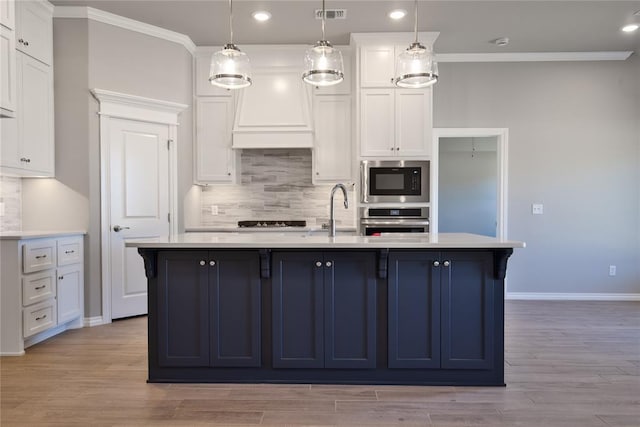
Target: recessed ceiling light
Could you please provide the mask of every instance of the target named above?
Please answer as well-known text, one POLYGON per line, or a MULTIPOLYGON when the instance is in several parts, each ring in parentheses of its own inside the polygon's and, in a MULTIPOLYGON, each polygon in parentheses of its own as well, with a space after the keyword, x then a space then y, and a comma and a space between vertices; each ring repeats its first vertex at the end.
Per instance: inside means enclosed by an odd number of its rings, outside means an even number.
POLYGON ((403 9, 398 9, 391 11, 388 16, 392 19, 395 20, 399 20, 405 17, 407 13, 407 11, 403 9))
POLYGON ((623 27, 622 26, 622 31, 625 32, 633 32, 637 30, 640 26, 637 24, 630 24, 623 27))
POLYGON ((252 13, 252 17, 257 21, 262 22, 269 20, 271 18, 271 14, 269 12, 265 11, 256 11, 252 13))

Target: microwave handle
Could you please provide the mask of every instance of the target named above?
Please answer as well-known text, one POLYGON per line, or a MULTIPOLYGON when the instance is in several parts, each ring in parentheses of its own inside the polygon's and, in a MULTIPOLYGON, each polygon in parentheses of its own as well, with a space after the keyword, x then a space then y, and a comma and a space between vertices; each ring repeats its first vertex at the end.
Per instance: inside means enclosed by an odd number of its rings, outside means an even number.
POLYGON ((368 187, 367 182, 368 178, 369 177, 365 176, 366 172, 366 164, 362 163, 360 165, 360 182, 361 198, 361 202, 364 203, 368 202, 368 187))

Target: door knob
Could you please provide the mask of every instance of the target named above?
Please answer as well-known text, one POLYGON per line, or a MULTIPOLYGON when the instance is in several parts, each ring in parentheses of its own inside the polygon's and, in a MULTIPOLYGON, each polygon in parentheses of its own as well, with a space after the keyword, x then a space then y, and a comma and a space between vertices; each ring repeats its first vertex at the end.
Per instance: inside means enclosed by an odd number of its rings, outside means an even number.
POLYGON ((327 261, 326 263, 326 267, 330 267, 332 266, 332 262, 331 261, 327 261))
POLYGON ((323 264, 319 261, 318 261, 315 263, 316 267, 321 267, 322 265, 323 264))
POLYGON ((114 231, 116 232, 120 232, 122 230, 126 229, 130 229, 130 227, 122 227, 118 225, 115 225, 113 228, 114 231))
POLYGON ((438 267, 440 264, 440 262, 438 261, 434 261, 433 264, 434 267, 438 267))
POLYGON ((444 261, 443 264, 444 267, 449 267, 450 265, 450 261, 446 260, 448 261, 444 261))
POLYGON ((209 265, 211 266, 215 266, 216 264, 216 262, 212 260, 210 262, 209 260, 209 265))

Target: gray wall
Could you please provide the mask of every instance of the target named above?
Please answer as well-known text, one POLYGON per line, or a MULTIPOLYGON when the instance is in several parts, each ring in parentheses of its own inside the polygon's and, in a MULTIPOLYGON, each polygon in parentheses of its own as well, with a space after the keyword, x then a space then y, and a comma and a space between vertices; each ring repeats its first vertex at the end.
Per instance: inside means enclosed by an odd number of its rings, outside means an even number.
MULTIPOLYGON (((26 180, 23 189, 23 212, 23 225, 24 229, 40 228, 54 230, 83 227, 87 229, 85 260, 85 317, 101 316, 100 183, 99 131, 98 103, 88 91, 95 88, 192 105, 192 55, 181 45, 101 23, 79 19, 54 19, 55 107, 56 147, 56 180, 26 180)), ((180 115, 180 124, 178 128, 178 195, 179 217, 183 216, 182 201, 191 188, 192 178, 192 107, 180 115)))
POLYGON ((461 232, 478 234, 496 237, 498 172, 497 167, 497 137, 475 138, 439 138, 438 179, 438 232, 461 232))
POLYGON ((527 248, 514 251, 508 274, 508 292, 606 293, 640 293, 640 60, 636 55, 625 62, 581 62, 440 64, 441 77, 434 91, 434 121, 436 127, 492 127, 509 129, 508 238, 526 241, 527 248), (535 203, 544 203, 544 215, 531 215, 531 205, 535 203), (608 277, 609 264, 617 265, 617 277, 608 277))

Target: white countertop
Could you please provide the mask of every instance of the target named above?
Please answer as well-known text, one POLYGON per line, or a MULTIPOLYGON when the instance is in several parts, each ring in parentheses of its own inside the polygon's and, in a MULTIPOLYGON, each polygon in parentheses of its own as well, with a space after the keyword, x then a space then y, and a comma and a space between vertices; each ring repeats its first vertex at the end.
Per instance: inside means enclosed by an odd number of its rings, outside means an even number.
POLYGON ((525 242, 502 240, 484 236, 462 233, 416 234, 402 234, 392 233, 380 236, 361 236, 350 233, 344 234, 339 234, 335 237, 328 237, 326 232, 296 233, 285 232, 277 233, 269 233, 228 232, 224 233, 190 233, 180 234, 158 238, 129 240, 124 244, 128 247, 155 248, 270 248, 322 248, 326 249, 347 248, 479 248, 520 248, 525 247, 525 242))
POLYGON ((86 234, 86 231, 78 230, 47 231, 39 230, 37 231, 14 231, 0 232, 0 240, 20 240, 24 239, 47 238, 53 238, 58 237, 78 235, 82 235, 86 234))
MULTIPOLYGON (((240 232, 245 233, 250 232, 254 233, 259 232, 293 233, 318 232, 324 230, 321 226, 288 227, 249 227, 227 226, 198 226, 196 227, 187 227, 185 230, 186 233, 199 232, 240 232)), ((350 232, 354 233, 357 231, 356 227, 337 227, 337 232, 350 232)))

